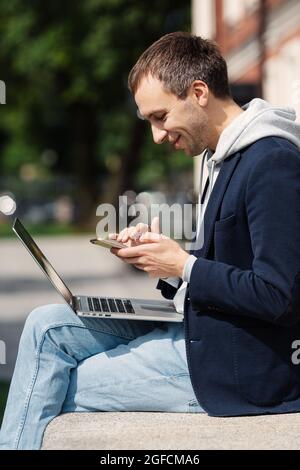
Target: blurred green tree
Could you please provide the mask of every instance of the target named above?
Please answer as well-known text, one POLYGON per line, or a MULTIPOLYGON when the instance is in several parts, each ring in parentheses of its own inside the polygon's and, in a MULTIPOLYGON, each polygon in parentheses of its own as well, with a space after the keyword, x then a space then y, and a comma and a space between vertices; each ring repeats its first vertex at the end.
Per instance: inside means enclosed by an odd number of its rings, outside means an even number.
POLYGON ((190 22, 190 4, 184 0, 88 0, 82 2, 71 0, 45 2, 41 0, 0 0, 0 77, 7 84, 7 104, 1 107, 0 122, 0 173, 17 174, 24 162, 42 165, 41 156, 46 149, 51 149, 58 157, 51 171, 72 174, 76 184, 76 199, 80 223, 86 222, 94 212, 94 208, 102 199, 116 203, 118 195, 129 189, 140 189, 143 183, 148 185, 164 175, 173 167, 192 164, 188 158, 182 164, 165 149, 149 150, 150 137, 144 123, 136 118, 134 102, 127 89, 127 74, 142 51, 163 34, 176 30, 188 30, 190 22))

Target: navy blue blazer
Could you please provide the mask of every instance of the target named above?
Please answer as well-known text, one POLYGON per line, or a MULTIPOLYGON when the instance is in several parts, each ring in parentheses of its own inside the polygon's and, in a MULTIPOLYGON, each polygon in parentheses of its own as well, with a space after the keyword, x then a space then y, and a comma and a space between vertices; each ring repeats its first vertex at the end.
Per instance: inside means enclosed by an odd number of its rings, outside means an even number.
MULTIPOLYGON (((204 221, 204 246, 193 254, 198 258, 193 267, 185 301, 184 321, 187 359, 191 380, 198 402, 210 416, 227 416, 300 411, 300 365, 293 363, 292 356, 295 351, 292 346, 293 342, 300 339, 300 153, 296 146, 283 138, 267 137, 259 140, 224 161, 207 206, 204 221)), ((177 290, 161 279, 157 286, 165 298, 173 298, 177 290)))

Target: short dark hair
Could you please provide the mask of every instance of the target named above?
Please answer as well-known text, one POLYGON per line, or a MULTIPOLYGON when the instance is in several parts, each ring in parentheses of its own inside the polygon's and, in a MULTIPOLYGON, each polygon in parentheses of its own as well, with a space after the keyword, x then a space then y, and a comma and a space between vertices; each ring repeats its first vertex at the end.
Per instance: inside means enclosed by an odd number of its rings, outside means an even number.
POLYGON ((184 99, 187 95, 187 91, 191 84, 196 80, 200 80, 204 81, 215 96, 221 98, 231 97, 231 94, 228 81, 227 64, 221 54, 218 46, 215 42, 186 32, 174 32, 165 35, 155 42, 146 50, 142 54, 129 73, 128 82, 128 86, 131 92, 135 94, 142 78, 150 74, 161 81, 164 85, 166 90, 170 91, 178 97, 184 99))

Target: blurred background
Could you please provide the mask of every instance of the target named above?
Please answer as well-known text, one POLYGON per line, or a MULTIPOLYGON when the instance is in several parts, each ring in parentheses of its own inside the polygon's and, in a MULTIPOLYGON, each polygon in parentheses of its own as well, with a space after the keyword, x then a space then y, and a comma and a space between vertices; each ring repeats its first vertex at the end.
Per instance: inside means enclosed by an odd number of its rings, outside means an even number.
POLYGON ((232 93, 238 103, 243 104, 255 97, 262 97, 275 105, 292 106, 300 113, 300 2, 296 0, 131 0, 54 0, 47 2, 40 0, 0 0, 0 80, 6 84, 5 104, 0 104, 0 340, 6 344, 6 364, 0 364, 0 419, 17 352, 18 341, 27 315, 36 306, 61 300, 11 232, 12 217, 19 215, 74 293, 104 295, 133 296, 158 297, 154 283, 145 274, 125 266, 104 249, 90 245, 88 239, 95 235, 97 205, 108 202, 117 205, 119 196, 125 194, 132 203, 138 198, 150 204, 164 202, 184 204, 195 200, 197 190, 199 157, 191 159, 164 146, 154 146, 148 125, 137 118, 135 103, 127 88, 127 74, 141 52, 162 35, 177 30, 192 31, 197 34, 217 41, 227 62, 232 93))

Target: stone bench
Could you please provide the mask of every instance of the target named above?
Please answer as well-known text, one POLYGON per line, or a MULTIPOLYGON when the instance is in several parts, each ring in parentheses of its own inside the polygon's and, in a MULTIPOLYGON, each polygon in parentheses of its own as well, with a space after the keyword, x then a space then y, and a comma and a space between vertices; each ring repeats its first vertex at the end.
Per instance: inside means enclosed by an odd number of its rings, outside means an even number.
POLYGON ((137 450, 165 450, 238 449, 300 449, 300 413, 273 415, 222 418, 210 417, 205 414, 166 413, 156 412, 96 412, 91 413, 69 413, 60 415, 49 424, 45 432, 42 449, 52 449, 137 450))

